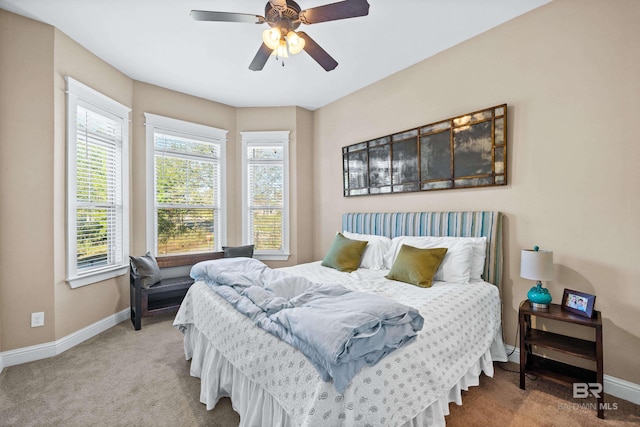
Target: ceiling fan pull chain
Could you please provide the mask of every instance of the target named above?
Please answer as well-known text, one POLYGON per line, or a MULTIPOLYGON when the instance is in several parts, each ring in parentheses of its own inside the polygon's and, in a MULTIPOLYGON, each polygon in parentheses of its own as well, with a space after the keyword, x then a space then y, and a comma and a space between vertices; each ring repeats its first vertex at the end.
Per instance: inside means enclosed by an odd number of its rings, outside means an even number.
POLYGON ((277 50, 276 53, 275 57, 276 61, 280 61, 281 59, 282 67, 286 66, 285 65, 284 62, 284 58, 280 58, 277 53, 277 50))

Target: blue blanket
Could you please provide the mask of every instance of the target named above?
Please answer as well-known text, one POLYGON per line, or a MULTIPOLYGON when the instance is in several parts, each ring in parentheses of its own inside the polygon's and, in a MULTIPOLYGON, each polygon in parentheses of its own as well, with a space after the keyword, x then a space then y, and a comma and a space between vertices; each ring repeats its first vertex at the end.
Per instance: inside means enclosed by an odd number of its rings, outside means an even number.
POLYGON ((342 394, 353 377, 366 365, 373 365, 390 352, 414 339, 424 322, 417 310, 380 296, 350 290, 338 284, 318 284, 301 277, 271 269, 258 260, 250 258, 229 258, 198 263, 191 269, 191 277, 206 282, 216 293, 224 298, 239 311, 253 320, 255 324, 292 345, 304 354, 315 367, 324 381, 333 380, 337 391, 342 394))

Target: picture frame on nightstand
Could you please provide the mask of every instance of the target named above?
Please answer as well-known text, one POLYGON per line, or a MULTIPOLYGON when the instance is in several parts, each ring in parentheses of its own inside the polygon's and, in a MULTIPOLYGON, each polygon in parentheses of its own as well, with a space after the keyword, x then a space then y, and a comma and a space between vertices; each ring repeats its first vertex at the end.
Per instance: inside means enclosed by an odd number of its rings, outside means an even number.
POLYGON ((592 318, 595 304, 595 295, 593 295, 565 288, 564 291, 561 305, 561 309, 568 312, 588 318, 592 318))

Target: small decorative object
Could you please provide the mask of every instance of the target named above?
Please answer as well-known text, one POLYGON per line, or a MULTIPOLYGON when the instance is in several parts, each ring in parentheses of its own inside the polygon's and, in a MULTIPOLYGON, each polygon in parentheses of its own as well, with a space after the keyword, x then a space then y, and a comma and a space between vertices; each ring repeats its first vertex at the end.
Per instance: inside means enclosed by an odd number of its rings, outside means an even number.
POLYGON ((507 104, 497 106, 455 117, 397 133, 343 147, 343 193, 345 197, 355 196, 503 185, 507 185, 507 104))
POLYGON ((595 295, 593 295, 565 288, 564 290, 561 309, 585 317, 592 318, 595 301, 595 295))
POLYGON ((536 286, 530 289, 527 295, 533 309, 546 310, 549 304, 552 300, 552 296, 547 289, 542 287, 542 281, 545 280, 547 281, 553 279, 553 251, 541 250, 535 245, 533 250, 526 249, 521 251, 521 271, 520 276, 527 279, 537 280, 536 286))

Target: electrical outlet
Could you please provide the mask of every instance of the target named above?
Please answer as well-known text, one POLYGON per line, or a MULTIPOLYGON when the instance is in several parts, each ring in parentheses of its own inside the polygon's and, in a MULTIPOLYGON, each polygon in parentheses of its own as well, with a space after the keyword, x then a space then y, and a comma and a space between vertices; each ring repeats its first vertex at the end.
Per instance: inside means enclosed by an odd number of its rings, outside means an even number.
POLYGON ((37 327, 44 326, 44 312, 33 312, 35 313, 31 313, 31 327, 37 327))

